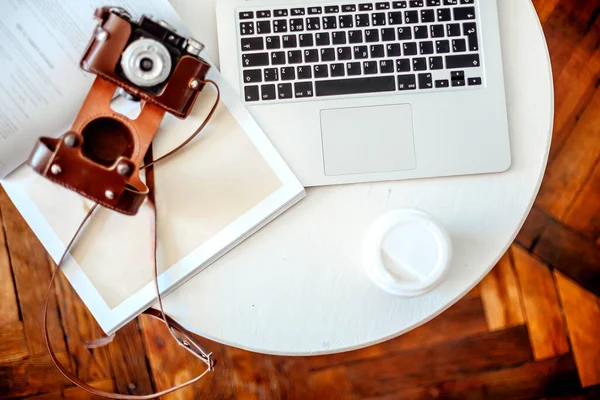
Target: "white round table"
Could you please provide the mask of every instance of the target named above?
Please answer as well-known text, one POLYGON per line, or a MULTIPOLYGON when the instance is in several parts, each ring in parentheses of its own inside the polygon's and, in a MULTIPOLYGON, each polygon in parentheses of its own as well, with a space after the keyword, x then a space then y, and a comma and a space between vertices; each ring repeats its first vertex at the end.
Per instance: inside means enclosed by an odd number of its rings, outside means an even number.
MULTIPOLYGON (((508 248, 529 212, 542 180, 551 140, 553 113, 553 91, 550 62, 544 37, 533 6, 529 1, 499 0, 500 19, 513 166, 507 172, 498 174, 312 188, 305 199, 167 297, 165 304, 167 311, 185 326, 200 335, 225 344, 262 353, 289 355, 309 355, 339 352, 368 346, 400 335, 435 317, 462 297, 486 275, 508 248), (450 269, 443 282, 432 291, 419 297, 401 298, 385 293, 370 281, 361 262, 361 243, 368 226, 385 211, 399 208, 415 208, 429 213, 446 228, 453 242, 453 258, 450 269)), ((171 0, 195 37, 205 42, 210 56, 217 61, 213 0, 171 0)))

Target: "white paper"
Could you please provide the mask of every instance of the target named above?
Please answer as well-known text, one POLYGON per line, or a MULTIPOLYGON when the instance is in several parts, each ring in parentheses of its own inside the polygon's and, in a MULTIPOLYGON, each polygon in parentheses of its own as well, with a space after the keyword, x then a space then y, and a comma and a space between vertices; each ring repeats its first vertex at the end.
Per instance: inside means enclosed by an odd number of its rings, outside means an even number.
MULTIPOLYGON (((26 160, 37 138, 41 136, 59 137, 69 128, 95 76, 79 69, 79 60, 97 23, 92 19, 95 8, 107 4, 124 7, 136 18, 143 14, 148 14, 168 20, 180 21, 175 12, 166 0, 1 0, 0 4, 0 179, 6 175, 26 160)), ((186 31, 180 22, 176 27, 186 31)))

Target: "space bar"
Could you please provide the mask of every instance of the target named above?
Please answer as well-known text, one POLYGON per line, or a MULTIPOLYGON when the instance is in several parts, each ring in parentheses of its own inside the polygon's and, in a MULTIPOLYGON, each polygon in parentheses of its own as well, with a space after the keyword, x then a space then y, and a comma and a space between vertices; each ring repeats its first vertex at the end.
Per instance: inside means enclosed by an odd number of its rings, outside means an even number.
POLYGON ((381 77, 358 78, 352 79, 337 79, 331 80, 315 81, 315 90, 316 96, 324 96, 379 92, 394 91, 395 89, 395 81, 393 76, 385 76, 381 77))

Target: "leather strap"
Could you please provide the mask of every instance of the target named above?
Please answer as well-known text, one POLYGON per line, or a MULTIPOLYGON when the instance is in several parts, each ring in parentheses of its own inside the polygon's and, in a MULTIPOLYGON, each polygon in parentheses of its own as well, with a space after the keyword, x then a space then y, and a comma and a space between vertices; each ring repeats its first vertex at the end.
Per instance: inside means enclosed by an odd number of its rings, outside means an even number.
MULTIPOLYGON (((217 97, 213 106, 203 122, 190 137, 181 144, 156 160, 152 161, 152 153, 150 148, 145 159, 147 163, 139 169, 147 169, 146 182, 150 191, 149 204, 153 211, 154 218, 153 247, 154 251, 153 266, 153 275, 159 308, 160 310, 149 308, 143 314, 163 321, 171 334, 178 344, 206 365, 206 370, 194 378, 188 381, 163 391, 146 395, 128 395, 102 391, 87 384, 81 380, 66 368, 57 358, 51 346, 47 324, 47 317, 53 284, 71 248, 98 206, 97 202, 85 216, 65 250, 52 274, 47 292, 44 310, 43 327, 46 346, 50 357, 57 369, 71 382, 91 394, 113 399, 134 400, 153 399, 173 392, 198 381, 209 372, 213 371, 215 362, 211 357, 211 353, 207 352, 194 338, 192 334, 165 313, 158 284, 156 210, 154 203, 154 184, 152 166, 177 152, 195 138, 204 128, 212 118, 220 101, 220 91, 218 86, 214 81, 205 80, 216 87, 217 97)), ((113 340, 114 335, 95 340, 83 346, 89 349, 98 347, 108 344, 113 340)))

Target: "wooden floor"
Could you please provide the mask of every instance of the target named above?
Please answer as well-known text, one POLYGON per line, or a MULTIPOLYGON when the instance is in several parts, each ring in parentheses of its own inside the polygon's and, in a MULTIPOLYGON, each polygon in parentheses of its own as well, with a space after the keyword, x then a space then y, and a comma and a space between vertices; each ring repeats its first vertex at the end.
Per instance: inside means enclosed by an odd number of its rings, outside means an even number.
MULTIPOLYGON (((535 0, 535 5, 545 30, 552 59, 556 93, 555 132, 546 176, 534 209, 513 246, 477 288, 438 318, 403 336, 374 347, 338 355, 308 358, 264 356, 212 343, 207 346, 217 352, 218 370, 203 382, 167 398, 244 399, 519 399, 523 398, 600 399, 600 175, 600 0, 535 0)), ((52 266, 49 258, 4 193, 0 190, 0 379, 0 398, 81 399, 89 397, 66 381, 51 364, 44 347, 40 321, 43 301, 52 266)), ((113 345, 89 353, 81 349, 81 341, 102 334, 65 279, 61 277, 51 315, 51 333, 60 356, 81 378, 101 388, 118 390, 122 393, 143 394, 189 378, 202 367, 179 352, 160 323, 141 319, 121 330, 113 345)))

